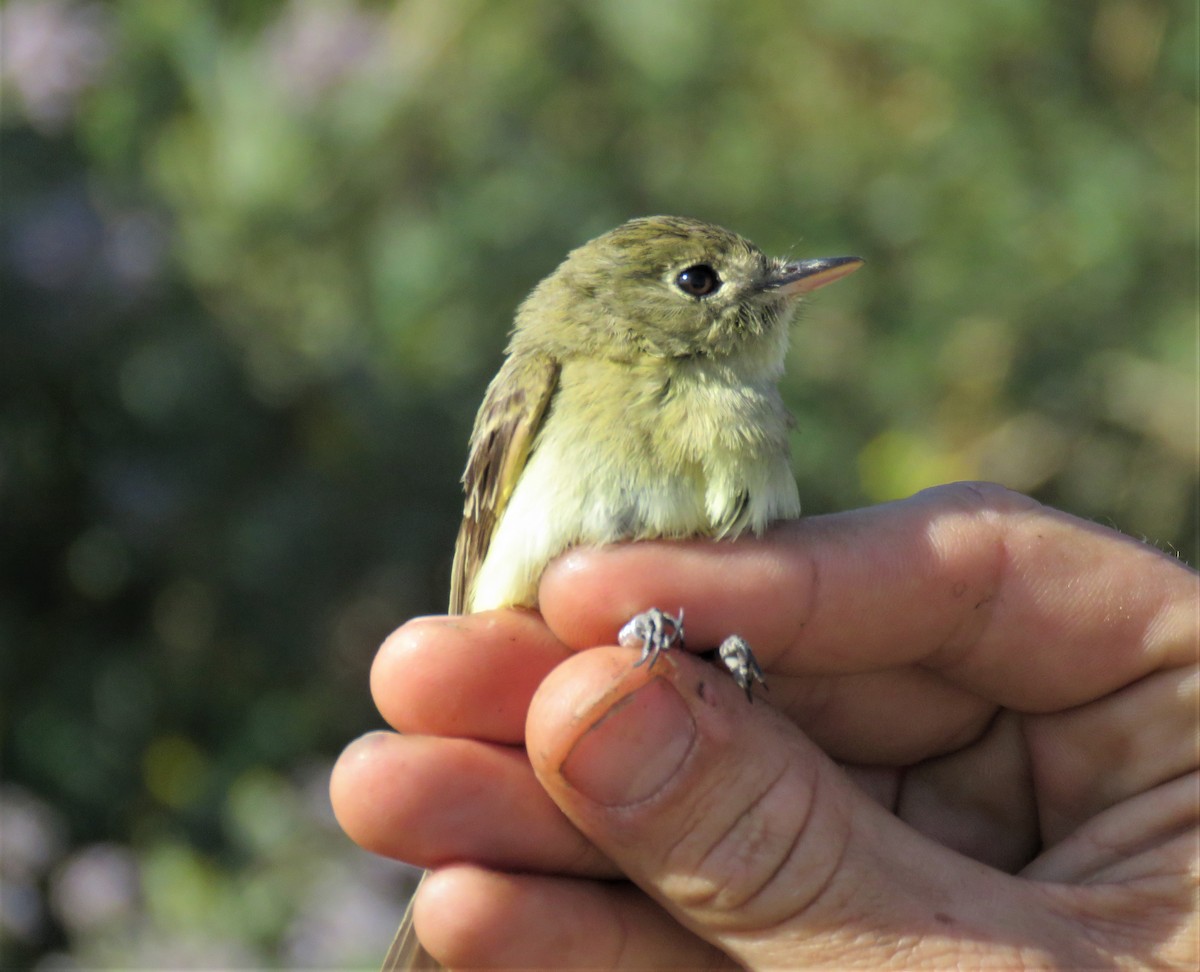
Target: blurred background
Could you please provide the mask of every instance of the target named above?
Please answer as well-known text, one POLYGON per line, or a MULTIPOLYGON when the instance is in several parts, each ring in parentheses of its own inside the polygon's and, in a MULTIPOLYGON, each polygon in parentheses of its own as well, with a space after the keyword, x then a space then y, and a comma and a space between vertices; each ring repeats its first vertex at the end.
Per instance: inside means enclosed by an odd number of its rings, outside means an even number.
POLYGON ((443 609, 468 428, 520 297, 572 247, 636 214, 679 212, 719 222, 784 255, 862 254, 868 268, 815 298, 796 327, 785 395, 799 419, 792 448, 806 510, 815 514, 886 500, 957 478, 990 478, 1197 562, 1197 6, 1182 0, 900 0, 565 2, 558 0, 125 0, 121 3, 13 0, 0 6, 0 510, 0 683, 4 698, 0 928, 3 968, 372 967, 390 940, 412 874, 355 850, 334 826, 325 789, 332 759, 350 737, 375 725, 366 671, 380 639, 410 615, 443 609))

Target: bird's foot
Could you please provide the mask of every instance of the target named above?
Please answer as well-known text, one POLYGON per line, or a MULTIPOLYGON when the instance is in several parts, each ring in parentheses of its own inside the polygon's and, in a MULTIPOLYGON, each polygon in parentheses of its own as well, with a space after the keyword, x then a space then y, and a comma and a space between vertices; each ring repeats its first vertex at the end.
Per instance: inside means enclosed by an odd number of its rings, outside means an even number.
POLYGON ((748 643, 738 635, 731 635, 722 642, 717 651, 718 657, 731 674, 736 682, 745 692, 749 701, 753 701, 752 687, 755 682, 766 685, 763 672, 748 643))
MULTIPOLYGON (((667 614, 655 607, 635 616, 622 627, 618 635, 618 643, 624 647, 640 646, 643 652, 634 667, 646 664, 651 668, 661 652, 684 645, 684 617, 682 607, 677 617, 667 614)), ((725 639, 716 651, 717 656, 749 699, 753 701, 752 687, 756 682, 765 686, 764 674, 748 643, 738 635, 731 635, 725 639)))
POLYGON ((635 616, 622 627, 618 635, 618 643, 624 647, 642 646, 642 653, 635 667, 648 662, 648 667, 652 667, 661 651, 668 650, 677 646, 682 646, 684 637, 684 620, 682 607, 677 617, 667 614, 656 608, 652 608, 635 616))

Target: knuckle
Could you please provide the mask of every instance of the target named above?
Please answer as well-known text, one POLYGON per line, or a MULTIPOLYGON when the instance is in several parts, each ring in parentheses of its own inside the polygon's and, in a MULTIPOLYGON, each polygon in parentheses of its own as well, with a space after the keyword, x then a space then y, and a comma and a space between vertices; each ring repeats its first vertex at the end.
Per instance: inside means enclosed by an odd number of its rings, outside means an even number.
POLYGON ((737 929, 769 927, 793 917, 822 895, 842 858, 849 836, 835 825, 839 814, 827 814, 828 800, 822 796, 818 817, 819 764, 810 760, 792 761, 745 800, 738 815, 721 829, 712 828, 707 845, 697 838, 680 844, 677 865, 663 890, 692 913, 703 913, 713 926, 737 929), (806 774, 797 770, 806 764, 813 772, 806 774))

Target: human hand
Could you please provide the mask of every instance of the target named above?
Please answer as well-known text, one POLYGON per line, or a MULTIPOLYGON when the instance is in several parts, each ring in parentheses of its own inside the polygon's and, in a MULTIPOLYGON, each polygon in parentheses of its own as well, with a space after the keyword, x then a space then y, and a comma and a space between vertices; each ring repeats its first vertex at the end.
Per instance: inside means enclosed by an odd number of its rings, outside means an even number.
POLYGON ((372 734, 349 747, 333 775, 334 805, 346 830, 365 847, 436 869, 417 902, 417 928, 428 949, 451 966, 673 968, 1195 966, 1197 955, 1197 577, 1158 551, 995 487, 960 485, 932 490, 900 503, 783 525, 763 539, 726 543, 650 543, 570 553, 549 569, 540 588, 543 616, 518 611, 412 621, 385 643, 372 676, 376 700, 388 722, 410 735, 372 734), (751 706, 722 671, 675 651, 649 670, 630 666, 637 650, 609 646, 619 625, 649 605, 686 609, 689 645, 714 645, 733 630, 749 639, 768 674, 769 694, 751 706))

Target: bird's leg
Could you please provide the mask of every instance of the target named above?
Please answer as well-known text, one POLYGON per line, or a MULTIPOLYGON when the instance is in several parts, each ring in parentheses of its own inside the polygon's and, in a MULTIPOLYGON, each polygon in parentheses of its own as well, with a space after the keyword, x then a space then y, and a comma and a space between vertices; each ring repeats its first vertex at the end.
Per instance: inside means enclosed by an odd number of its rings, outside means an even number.
POLYGON ((755 681, 765 686, 764 675, 748 643, 738 635, 730 635, 720 645, 717 652, 719 658, 732 675, 735 681, 746 693, 749 700, 753 702, 752 686, 755 681))
POLYGON ((618 643, 624 647, 642 646, 642 653, 635 667, 647 663, 652 667, 660 652, 678 646, 682 646, 684 637, 683 612, 681 607, 677 618, 667 614, 656 608, 652 608, 635 616, 622 627, 618 635, 618 643))

